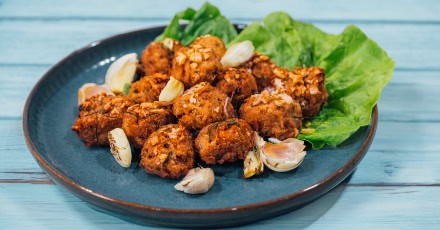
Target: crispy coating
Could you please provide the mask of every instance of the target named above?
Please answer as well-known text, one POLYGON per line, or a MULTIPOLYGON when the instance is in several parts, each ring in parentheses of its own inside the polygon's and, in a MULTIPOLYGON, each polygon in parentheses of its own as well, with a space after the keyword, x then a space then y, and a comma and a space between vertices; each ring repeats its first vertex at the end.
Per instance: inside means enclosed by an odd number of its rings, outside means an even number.
POLYGON ((133 103, 130 99, 124 96, 120 95, 115 96, 111 95, 106 95, 105 92, 87 99, 79 108, 80 112, 78 118, 72 128, 78 135, 79 137, 83 139, 87 147, 96 146, 105 146, 109 145, 108 138, 108 132, 116 128, 122 128, 122 118, 123 114, 133 103))
POLYGON ((179 178, 185 175, 190 169, 194 167, 194 160, 195 156, 193 146, 193 140, 190 132, 182 126, 175 124, 168 124, 170 125, 163 126, 156 131, 152 133, 145 143, 142 149, 140 165, 148 172, 159 176, 163 178, 179 178))
POLYGON ((246 69, 242 68, 239 69, 235 68, 228 68, 223 75, 220 80, 216 83, 216 87, 226 94, 232 99, 232 103, 235 108, 239 108, 243 101, 258 91, 258 89, 255 78, 246 69))
POLYGON ((211 124, 202 129, 195 140, 195 147, 199 154, 202 160, 208 164, 215 164, 217 163, 222 164, 226 162, 234 162, 240 159, 244 159, 250 149, 254 146, 253 135, 253 131, 247 122, 241 119, 232 118, 227 120, 211 124))
POLYGON ((199 83, 204 82, 213 82, 221 72, 221 67, 220 58, 215 55, 214 51, 210 48, 204 48, 199 45, 193 45, 192 47, 188 48, 185 47, 180 49, 174 56, 172 64, 171 76, 182 82, 184 84, 185 88, 189 88, 199 83))
POLYGON ((157 101, 162 90, 170 78, 167 74, 157 73, 152 75, 143 77, 143 78, 136 82, 132 83, 128 95, 131 99, 137 103, 148 102, 152 102, 157 101))
POLYGON ((152 133, 162 126, 171 123, 175 120, 171 110, 171 106, 157 101, 152 103, 148 102, 134 105, 128 108, 126 112, 124 113, 122 127, 128 138, 133 147, 137 149, 141 149, 147 139, 150 135, 152 133))
POLYGON ((141 63, 138 67, 138 71, 142 76, 148 75, 152 75, 158 73, 169 74, 172 66, 172 59, 176 51, 183 47, 178 41, 168 38, 160 42, 151 42, 143 51, 141 58, 141 63))
POLYGON ((273 72, 276 67, 276 65, 271 61, 269 57, 262 54, 256 52, 252 57, 250 57, 252 58, 242 65, 242 67, 248 69, 256 79, 259 91, 263 91, 266 87, 272 86, 272 80, 274 76, 273 72))
POLYGON ((285 69, 278 68, 274 71, 275 77, 273 80, 273 84, 276 90, 280 92, 285 92, 300 103, 304 118, 311 118, 317 115, 327 100, 328 94, 325 85, 324 69, 316 67, 309 68, 295 68, 292 72, 285 69))
POLYGON ((303 116, 306 118, 311 118, 317 115, 323 106, 326 102, 328 98, 328 93, 325 84, 325 80, 324 69, 315 67, 310 68, 296 69, 293 70, 294 74, 302 76, 304 82, 305 88, 305 92, 302 98, 300 98, 300 102, 302 110, 303 116))
POLYGON ((171 68, 171 63, 173 54, 172 51, 159 42, 152 42, 143 50, 141 58, 141 62, 143 69, 145 75, 152 75, 158 73, 168 74, 171 68))
POLYGON ((173 113, 178 119, 180 124, 192 130, 197 130, 202 128, 209 124, 216 122, 225 120, 236 116, 234 108, 229 98, 225 93, 205 82, 203 82, 185 91, 183 94, 175 98, 173 105, 173 113))
POLYGON ((199 45, 205 48, 211 48, 218 57, 221 58, 224 54, 226 51, 226 49, 223 40, 218 37, 210 35, 203 35, 205 36, 201 36, 195 39, 190 46, 191 47, 195 45, 199 45))
POLYGON ((239 112, 240 114, 240 118, 246 120, 251 126, 255 130, 259 132, 260 136, 265 137, 274 137, 283 140, 292 137, 292 138, 296 137, 301 129, 302 121, 301 107, 298 102, 294 101, 291 97, 285 94, 270 93, 267 91, 263 91, 262 93, 253 95, 244 102, 240 108, 239 112))

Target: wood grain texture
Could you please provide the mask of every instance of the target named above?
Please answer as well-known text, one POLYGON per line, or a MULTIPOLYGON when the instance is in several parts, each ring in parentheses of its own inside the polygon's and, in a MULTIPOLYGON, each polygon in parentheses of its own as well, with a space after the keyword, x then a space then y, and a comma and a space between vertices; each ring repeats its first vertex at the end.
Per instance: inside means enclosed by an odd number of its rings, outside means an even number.
MULTIPOLYGON (((54 64, 59 60, 73 51, 95 41, 112 35, 142 28, 166 24, 168 20, 152 20, 140 19, 124 21, 101 20, 64 20, 60 19, 51 21, 38 20, 32 21, 9 21, 0 23, 0 39, 6 41, 0 43, 0 49, 3 55, 0 56, 0 65, 13 64, 28 64, 50 65, 54 64)), ((439 70, 437 59, 440 60, 440 38, 440 24, 375 24, 359 22, 355 24, 362 29, 367 35, 381 45, 396 62, 396 69, 439 70)), ((319 22, 314 24, 325 31, 331 33, 339 33, 352 22, 343 22, 333 23, 319 22)), ((238 23, 248 23, 253 20, 239 20, 238 23)))
MULTIPOLYGON (((299 210, 279 217, 238 228, 243 229, 290 229, 299 228, 318 229, 322 228, 339 229, 346 227, 357 229, 438 229, 440 225, 440 167, 440 141, 440 90, 440 42, 440 1, 428 0, 383 1, 379 0, 353 2, 340 0, 334 1, 245 0, 240 2, 232 0, 214 0, 224 14, 235 22, 246 23, 263 17, 268 13, 279 10, 286 11, 295 18, 309 22, 330 33, 340 33, 347 24, 355 24, 386 50, 396 62, 396 69, 393 78, 382 94, 379 104, 379 123, 375 139, 367 155, 349 181, 318 200, 299 210)), ((74 50, 99 39, 127 31, 166 24, 175 13, 189 6, 200 7, 204 0, 186 1, 175 0, 157 1, 134 0, 130 1, 103 0, 51 1, 0 0, 0 103, 4 109, 0 109, 0 229, 122 229, 145 229, 145 227, 132 224, 94 210, 62 188, 55 186, 41 170, 26 147, 21 129, 21 114, 25 99, 35 83, 51 66, 74 50)))
MULTIPOLYGON (((368 183, 375 184, 418 184, 427 185, 440 183, 440 168, 436 167, 440 164, 440 156, 437 150, 440 149, 440 144, 437 140, 440 135, 440 123, 418 122, 419 123, 405 122, 394 122, 380 121, 378 125, 376 136, 370 149, 364 160, 360 164, 358 169, 351 180, 349 184, 364 184, 368 183)), ((41 174, 41 170, 27 149, 22 137, 21 124, 21 120, 0 120, 0 128, 5 131, 0 133, 0 150, 2 153, 4 163, 0 169, 0 180, 14 180, 25 183, 38 183, 49 180, 45 174, 41 174)))
MULTIPOLYGON (((439 1, 431 0, 382 1, 380 0, 362 1, 354 3, 344 0, 329 1, 321 0, 311 2, 306 0, 280 0, 276 1, 264 0, 243 0, 238 3, 234 0, 211 0, 210 2, 219 7, 223 14, 232 19, 241 18, 254 18, 259 19, 272 12, 282 10, 287 12, 296 18, 323 21, 333 20, 338 21, 345 20, 362 21, 393 22, 418 22, 427 23, 440 21, 438 10, 440 6, 439 1)), ((103 19, 120 20, 136 18, 169 18, 178 11, 182 11, 187 7, 199 8, 206 0, 183 1, 179 0, 155 1, 131 0, 122 2, 115 0, 93 0, 62 1, 40 0, 35 2, 23 0, 4 0, 0 6, 0 18, 20 20, 27 19, 33 20, 38 19, 55 19, 59 18, 74 19, 103 19), (113 7, 105 7, 110 5, 113 7)))
MULTIPOLYGON (((440 106, 432 106, 440 104, 440 97, 432 96, 437 92, 440 85, 440 71, 426 71, 396 70, 392 79, 383 92, 379 101, 379 117, 381 121, 418 122, 440 122, 440 106)), ((0 81, 4 84, 0 84, 0 103, 9 109, 0 110, 0 118, 9 119, 21 119, 21 115, 24 104, 28 94, 37 80, 50 68, 50 65, 0 65, 0 81)))
MULTIPOLYGON (((407 229, 421 228, 426 229, 435 229, 440 223, 440 210, 438 206, 436 197, 440 189, 436 187, 347 187, 343 185, 338 187, 318 200, 296 211, 271 219, 262 221, 249 225, 237 228, 238 229, 299 229, 303 228, 314 229, 340 229, 344 227, 355 229, 374 229, 378 228, 407 229)), ((0 221, 3 229, 66 229, 145 229, 145 227, 132 224, 93 210, 88 206, 66 191, 51 185, 44 185, 2 184, 0 188, 0 221)))

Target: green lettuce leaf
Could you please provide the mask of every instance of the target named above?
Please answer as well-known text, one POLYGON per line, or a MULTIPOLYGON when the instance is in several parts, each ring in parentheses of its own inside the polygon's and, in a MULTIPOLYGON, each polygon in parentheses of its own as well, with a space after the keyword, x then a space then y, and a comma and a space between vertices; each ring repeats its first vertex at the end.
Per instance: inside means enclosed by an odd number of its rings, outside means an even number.
POLYGON ((172 20, 163 33, 156 38, 156 42, 168 37, 179 41, 186 46, 192 43, 194 39, 200 36, 208 34, 219 37, 226 43, 228 43, 237 36, 237 32, 234 27, 227 18, 222 15, 221 14, 218 8, 207 2, 197 11, 191 8, 188 9, 175 15, 172 20), (183 30, 179 24, 182 19, 188 21, 188 24, 183 30))
POLYGON ((283 12, 276 12, 267 16, 262 22, 257 21, 245 28, 230 44, 245 40, 251 40, 257 51, 267 55, 278 65, 291 69, 295 66, 303 67, 310 66, 317 66, 325 69, 326 79, 326 86, 329 93, 329 98, 327 103, 319 114, 310 121, 311 125, 315 132, 308 134, 300 134, 297 138, 310 142, 315 150, 321 148, 326 144, 332 146, 337 146, 349 137, 361 127, 370 124, 372 110, 379 98, 382 89, 391 78, 394 67, 394 62, 380 46, 365 35, 360 29, 353 25, 348 26, 341 34, 337 35, 328 34, 307 23, 295 21, 283 12))

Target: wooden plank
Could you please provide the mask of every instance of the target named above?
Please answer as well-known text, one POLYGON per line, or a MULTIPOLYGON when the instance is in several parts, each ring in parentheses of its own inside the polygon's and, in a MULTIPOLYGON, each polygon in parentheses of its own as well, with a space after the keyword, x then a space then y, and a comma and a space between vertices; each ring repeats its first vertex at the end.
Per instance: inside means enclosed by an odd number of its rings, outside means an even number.
MULTIPOLYGON (((301 228, 316 229, 324 228, 329 229, 353 228, 358 229, 384 228, 435 229, 440 223, 440 209, 438 209, 439 198, 438 197, 439 187, 351 187, 339 186, 328 194, 299 210, 271 219, 240 227, 237 229, 297 229, 301 228)), ((155 227, 146 227, 132 224, 103 213, 95 211, 75 197, 57 186, 11 184, 9 185, 0 185, 1 196, 0 197, 0 223, 2 223, 2 229, 19 229, 23 228, 40 229, 63 229, 67 228, 78 229, 155 229, 155 227)))
MULTIPOLYGON (((388 86, 383 91, 379 104, 380 119, 388 121, 413 121, 417 122, 424 121, 429 121, 436 122, 440 121, 440 106, 425 106, 428 105, 436 105, 440 104, 440 97, 433 96, 437 92, 440 85, 440 71, 419 71, 397 70, 388 86)), ((0 84, 0 103, 9 109, 0 110, 0 118, 13 119, 20 119, 23 107, 28 94, 37 80, 51 67, 49 65, 5 66, 0 66, 0 80, 3 84, 0 84)))
POLYGON ((136 21, 132 22, 110 21, 85 21, 56 21, 52 22, 38 21, 31 21, 27 22, 13 21, 6 23, 0 23, 1 38, 0 47, 2 54, 0 57, 0 63, 4 64, 54 64, 75 50, 80 48, 100 39, 123 32, 158 25, 165 25, 169 20, 155 21, 136 21), (17 54, 17 50, 29 51, 17 54))
MULTIPOLYGON (((148 20, 108 21, 91 20, 43 21, 10 21, 6 23, 0 23, 0 49, 3 53, 0 57, 0 64, 53 64, 73 51, 92 42, 109 36, 128 31, 147 27, 167 24, 169 20, 148 20), (18 53, 17 50, 28 51, 18 53)), ((440 24, 380 24, 356 23, 364 32, 382 46, 396 62, 396 68, 427 69, 439 69, 437 60, 440 60, 440 44, 436 41, 440 40, 440 24)), ((339 33, 350 23, 332 23, 320 22, 315 25, 330 33, 339 33)), ((237 22, 247 23, 247 20, 237 22)))
MULTIPOLYGON (((324 0, 314 1, 298 0, 294 1, 284 0, 275 1, 253 0, 236 1, 232 0, 212 0, 211 3, 218 6, 227 17, 252 18, 260 18, 272 12, 282 10, 287 12, 296 18, 312 20, 361 20, 398 21, 439 21, 440 17, 437 12, 440 7, 439 1, 430 0, 420 1, 415 0, 397 1, 385 1, 377 0, 357 2, 356 4, 348 4, 349 2, 342 0, 328 2, 324 0)), ((152 1, 134 0, 121 2, 114 0, 108 1, 104 0, 94 1, 85 0, 73 1, 55 1, 46 0, 34 2, 23 0, 2 1, 0 8, 0 18, 7 19, 32 19, 77 18, 96 18, 121 20, 135 18, 169 18, 175 13, 184 9, 189 6, 199 8, 206 0, 186 1, 175 0, 165 1, 152 1)))
POLYGON ((379 110, 380 120, 389 121, 412 122, 440 122, 440 106, 434 106, 440 104, 440 97, 437 96, 440 85, 440 71, 418 71, 398 70, 394 72, 393 77, 387 86, 383 90, 378 104, 379 110))
POLYGON ((0 104, 4 105, 6 109, 0 110, 0 118, 5 119, 21 119, 23 108, 28 95, 35 84, 42 75, 48 70, 50 66, 46 65, 40 66, 38 65, 32 66, 0 66, 0 81, 2 82, 0 85, 0 104))
MULTIPOLYGON (((370 150, 359 166, 357 171, 351 179, 350 184, 420 184, 426 185, 440 183, 440 171, 438 168, 440 161, 438 136, 440 136, 440 123, 436 123, 388 122, 384 121, 379 123, 376 135, 370 150)), ((2 154, 2 163, 0 166, 0 183, 11 183, 14 181, 18 183, 44 183, 48 181, 46 174, 41 174, 41 170, 29 152, 23 140, 21 128, 21 121, 17 120, 0 120, 0 151, 2 154)))

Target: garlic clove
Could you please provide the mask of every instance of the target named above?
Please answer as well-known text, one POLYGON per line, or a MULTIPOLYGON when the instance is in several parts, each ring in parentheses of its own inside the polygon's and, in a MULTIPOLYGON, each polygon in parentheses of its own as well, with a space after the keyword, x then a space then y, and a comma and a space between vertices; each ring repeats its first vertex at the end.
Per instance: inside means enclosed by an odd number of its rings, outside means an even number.
POLYGON ((122 93, 126 95, 128 94, 128 90, 132 82, 133 82, 137 67, 138 60, 136 53, 131 53, 121 57, 111 64, 106 74, 105 83, 113 92, 118 93, 122 93))
POLYGON ((97 85, 93 83, 86 83, 79 88, 78 93, 78 106, 79 106, 84 103, 87 99, 95 95, 99 94, 103 92, 107 94, 108 95, 114 95, 112 91, 105 85, 97 85))
POLYGON ((183 179, 183 180, 175 185, 174 188, 179 191, 190 194, 200 194, 208 192, 211 187, 213 186, 215 178, 213 170, 209 168, 204 168, 198 167, 200 168, 195 168, 191 169, 183 179))
POLYGON ((132 154, 130 145, 127 137, 123 129, 119 128, 115 128, 108 133, 108 137, 110 145, 110 149, 112 154, 118 163, 120 165, 125 168, 131 167, 130 166, 132 159, 132 154))
POLYGON ((261 158, 264 164, 269 168, 274 171, 281 172, 286 172, 292 170, 296 168, 301 164, 304 159, 306 155, 305 146, 303 141, 293 138, 289 138, 277 144, 265 143, 261 150, 261 158))
POLYGON ((278 139, 273 137, 269 137, 271 138, 268 138, 268 140, 270 143, 277 144, 283 142, 278 139))
POLYGON ((167 83, 163 90, 161 92, 159 96, 159 101, 170 102, 171 102, 178 96, 182 94, 184 90, 184 86, 183 83, 171 76, 169 81, 167 83))
POLYGON ((255 48, 252 43, 251 41, 247 40, 246 41, 240 42, 233 45, 228 49, 224 55, 221 60, 221 64, 226 68, 235 67, 247 61, 253 56, 255 48))
POLYGON ((277 172, 286 172, 292 170, 296 168, 301 164, 304 159, 306 154, 304 142, 300 140, 293 138, 289 138, 283 141, 281 141, 275 138, 268 138, 269 142, 264 141, 264 139, 257 134, 259 133, 255 133, 254 140, 257 148, 256 149, 263 163, 270 169, 277 172))
POLYGON ((262 161, 261 162, 260 154, 256 152, 258 151, 256 149, 252 149, 254 150, 249 151, 244 161, 244 172, 243 177, 247 179, 255 175, 258 175, 262 173, 264 169, 264 165, 262 161))

